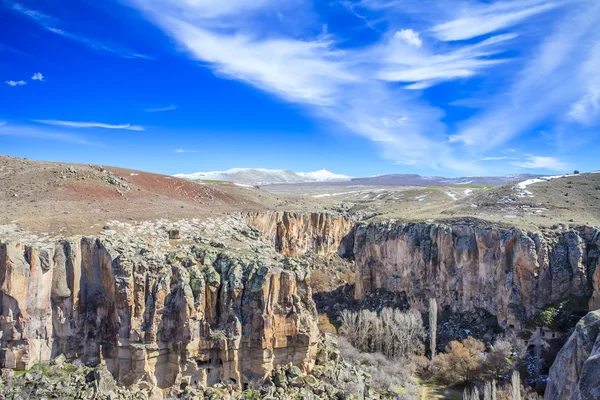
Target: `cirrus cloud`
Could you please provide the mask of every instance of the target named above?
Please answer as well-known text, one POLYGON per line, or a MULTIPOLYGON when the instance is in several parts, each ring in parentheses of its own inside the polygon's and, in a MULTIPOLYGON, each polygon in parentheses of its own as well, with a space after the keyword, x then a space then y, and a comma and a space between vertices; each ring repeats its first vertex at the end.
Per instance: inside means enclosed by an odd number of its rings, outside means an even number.
POLYGON ((546 156, 536 156, 530 155, 524 161, 512 162, 511 165, 521 168, 532 169, 541 169, 559 171, 565 171, 569 166, 568 164, 554 157, 546 156))
POLYGON ((358 23, 369 27, 369 40, 352 40, 347 30, 336 31, 329 27, 286 29, 287 22, 294 21, 299 7, 311 8, 308 2, 264 0, 254 2, 209 0, 181 2, 176 0, 122 0, 137 10, 175 42, 182 53, 209 69, 219 78, 237 80, 299 107, 329 123, 336 129, 353 132, 374 142, 384 157, 396 163, 422 168, 445 169, 473 174, 501 170, 514 172, 514 167, 530 169, 558 169, 568 164, 551 155, 540 158, 531 157, 519 162, 511 158, 485 156, 506 147, 523 147, 513 141, 525 134, 535 135, 540 125, 560 122, 596 124, 598 115, 598 91, 593 76, 597 68, 595 43, 600 43, 600 34, 594 28, 600 6, 591 0, 511 0, 497 1, 459 0, 450 7, 443 0, 344 0, 341 6, 354 15, 358 23), (463 103, 474 107, 466 112, 459 112, 451 106, 463 103), (451 89, 435 91, 430 88, 453 84, 451 89), (266 23, 272 15, 278 16, 279 24, 266 23), (543 19, 543 31, 537 25, 543 19))
POLYGON ((143 131, 146 129, 143 127, 138 125, 124 124, 120 124, 116 125, 96 122, 79 122, 73 121, 51 120, 32 120, 32 121, 43 124, 50 125, 60 126, 74 128, 93 128, 114 129, 118 129, 138 131, 143 131))

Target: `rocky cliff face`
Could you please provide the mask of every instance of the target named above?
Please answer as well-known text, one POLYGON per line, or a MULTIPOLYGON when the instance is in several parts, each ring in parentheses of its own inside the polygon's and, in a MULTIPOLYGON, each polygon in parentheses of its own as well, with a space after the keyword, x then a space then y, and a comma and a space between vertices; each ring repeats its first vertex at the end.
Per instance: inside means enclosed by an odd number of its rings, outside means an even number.
POLYGON ((501 326, 519 329, 545 305, 568 298, 585 298, 592 309, 600 307, 600 232, 592 227, 543 233, 493 227, 467 221, 447 224, 386 222, 366 224, 326 213, 303 214, 275 212, 247 214, 222 220, 144 223, 135 225, 111 223, 112 228, 100 236, 53 239, 26 238, 20 233, 0 236, 0 367, 22 369, 60 354, 92 364, 103 360, 111 373, 125 386, 133 385, 146 391, 192 386, 208 386, 220 381, 243 387, 245 383, 269 376, 276 366, 291 363, 309 372, 315 359, 318 330, 306 262, 297 262, 293 257, 308 252, 326 256, 337 253, 356 260, 356 299, 375 289, 406 293, 409 302, 426 307, 427 298, 436 297, 439 307, 461 312, 482 308, 496 315, 501 326))
POLYGON ((248 213, 246 217, 249 224, 256 227, 264 236, 273 240, 276 250, 285 255, 297 256, 310 251, 320 255, 328 255, 338 253, 343 256, 352 254, 352 233, 354 222, 342 216, 326 213, 263 212, 248 213))
POLYGON ((267 377, 276 365, 290 363, 308 371, 314 363, 318 331, 308 272, 291 261, 280 262, 268 243, 259 241, 255 230, 237 220, 208 228, 196 226, 177 226, 178 240, 170 240, 166 226, 121 226, 121 232, 110 231, 98 238, 78 237, 51 242, 28 244, 7 238, 0 242, 0 365, 5 368, 24 369, 63 353, 70 359, 78 359, 91 364, 104 360, 109 370, 122 384, 152 390, 191 385, 204 386, 222 382, 240 386, 252 380, 267 377), (226 241, 215 241, 214 231, 228 237, 226 241))
POLYGON ((558 354, 554 363, 551 367, 544 400, 595 400, 600 399, 600 311, 591 312, 578 323, 575 330, 565 345, 558 354))
POLYGON ((378 289, 407 293, 408 300, 422 305, 430 297, 436 297, 440 308, 447 307, 456 312, 467 311, 482 308, 498 316, 498 321, 502 326, 522 329, 526 319, 531 317, 544 306, 555 301, 577 297, 590 298, 590 307, 597 307, 600 298, 599 281, 600 236, 598 230, 591 228, 555 233, 551 236, 514 229, 500 229, 467 222, 447 225, 423 223, 408 224, 389 222, 360 224, 355 228, 353 253, 356 261, 356 279, 355 298, 362 298, 366 292, 378 289))

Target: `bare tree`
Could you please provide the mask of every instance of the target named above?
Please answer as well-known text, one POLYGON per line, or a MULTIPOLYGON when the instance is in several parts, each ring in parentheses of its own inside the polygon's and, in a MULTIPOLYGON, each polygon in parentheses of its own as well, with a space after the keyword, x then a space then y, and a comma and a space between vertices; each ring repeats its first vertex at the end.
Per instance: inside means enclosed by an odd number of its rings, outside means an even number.
POLYGON ((429 315, 430 337, 431 359, 433 360, 435 356, 436 350, 437 323, 437 303, 435 298, 429 298, 429 315))
POLYGON ((520 376, 519 372, 515 370, 512 375, 511 380, 511 400, 521 400, 521 387, 520 376))
POLYGON ((473 389, 465 388, 465 389, 463 393, 463 400, 480 400, 480 396, 479 391, 477 387, 471 388, 473 389))
POLYGON ((418 352, 424 335, 421 315, 417 311, 411 310, 404 312, 398 309, 388 308, 383 308, 379 315, 374 311, 364 310, 356 312, 344 310, 341 314, 342 327, 341 332, 350 342, 356 348, 364 352, 381 353, 390 358, 398 359, 407 357, 418 352))
POLYGON ((484 388, 484 400, 492 400, 492 385, 489 381, 485 383, 484 388))
POLYGON ((497 384, 495 379, 492 380, 491 388, 492 392, 491 395, 492 400, 497 400, 497 384))
POLYGON ((520 340, 513 336, 506 337, 500 337, 496 339, 486 357, 484 370, 493 378, 497 378, 501 379, 509 375, 526 353, 526 349, 520 340))
POLYGON ((463 397, 462 395, 463 400, 471 400, 471 392, 469 388, 465 388, 463 392, 463 397))

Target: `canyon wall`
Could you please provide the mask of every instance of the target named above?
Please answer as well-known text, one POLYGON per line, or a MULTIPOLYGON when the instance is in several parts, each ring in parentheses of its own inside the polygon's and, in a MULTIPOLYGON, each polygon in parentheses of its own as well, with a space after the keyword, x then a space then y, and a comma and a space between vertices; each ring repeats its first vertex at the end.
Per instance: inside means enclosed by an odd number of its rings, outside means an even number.
POLYGON ((406 293, 409 300, 425 308, 427 299, 433 297, 437 299, 440 308, 447 307, 456 312, 467 311, 482 308, 497 316, 501 326, 522 329, 526 319, 531 317, 544 306, 559 300, 588 297, 590 309, 598 308, 600 299, 600 271, 598 267, 600 256, 600 236, 598 230, 590 228, 555 233, 550 237, 517 229, 502 229, 469 222, 447 224, 388 222, 359 224, 354 229, 354 256, 356 263, 356 279, 355 296, 358 300, 367 292, 379 289, 406 293))
POLYGON ((112 374, 125 386, 136 384, 142 389, 211 385, 221 381, 242 387, 248 381, 265 378, 276 365, 291 363, 309 371, 314 363, 318 332, 308 273, 297 266, 291 268, 241 252, 239 256, 219 246, 178 245, 165 252, 143 239, 114 240, 82 237, 44 245, 25 245, 17 241, 0 241, 0 367, 22 370, 63 353, 69 358, 93 364, 103 360, 112 374))
POLYGON ((544 395, 544 400, 593 400, 600 399, 600 311, 591 312, 580 320, 569 339, 558 354, 550 370, 547 387, 544 395))
POLYGON ((352 233, 354 222, 344 216, 327 213, 262 212, 248 213, 246 217, 249 224, 257 228, 263 236, 271 239, 277 251, 288 256, 299 256, 309 251, 322 255, 329 255, 338 253, 343 256, 350 255, 352 251, 352 233))
POLYGON ((267 212, 247 214, 244 218, 272 241, 278 251, 286 255, 298 256, 308 251, 326 255, 337 254, 356 260, 356 277, 355 298, 360 299, 368 292, 379 289, 406 293, 409 301, 425 309, 429 296, 438 299, 439 306, 458 312, 482 308, 497 316, 501 326, 523 329, 526 320, 531 318, 545 306, 567 299, 580 299, 588 302, 590 311, 600 307, 600 234, 596 228, 582 227, 575 230, 546 232, 529 232, 515 228, 503 228, 481 221, 458 221, 441 224, 431 223, 407 223, 388 221, 367 224, 354 222, 350 219, 326 213, 310 213, 267 212))
POLYGON ((125 233, 108 232, 97 238, 80 237, 27 244, 15 239, 0 239, 0 367, 23 370, 60 354, 92 364, 102 361, 123 385, 135 385, 144 390, 179 388, 187 385, 206 386, 221 382, 241 386, 269 375, 275 366, 291 363, 309 372, 314 363, 318 336, 317 319, 306 263, 280 256, 298 256, 308 252, 354 258, 356 271, 355 298, 362 298, 366 293, 380 289, 406 293, 409 302, 425 307, 428 299, 435 296, 440 308, 460 312, 482 308, 497 316, 501 326, 519 329, 543 307, 558 300, 581 298, 589 302, 590 309, 600 308, 600 232, 594 228, 534 233, 471 221, 442 224, 397 222, 355 223, 341 216, 324 213, 271 212, 246 214, 207 222, 202 229, 186 220, 179 225, 130 226, 125 233))

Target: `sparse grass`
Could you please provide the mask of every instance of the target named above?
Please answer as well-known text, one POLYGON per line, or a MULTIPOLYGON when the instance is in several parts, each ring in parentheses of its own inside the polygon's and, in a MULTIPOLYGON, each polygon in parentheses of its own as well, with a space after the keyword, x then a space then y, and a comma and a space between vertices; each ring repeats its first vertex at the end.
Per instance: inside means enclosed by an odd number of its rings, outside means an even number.
POLYGON ((451 388, 433 381, 427 381, 415 378, 419 385, 419 399, 439 399, 458 400, 462 400, 463 396, 462 391, 458 388, 451 388))
POLYGON ((494 187, 492 186, 478 185, 454 185, 450 186, 430 186, 423 189, 427 189, 434 190, 447 189, 490 189, 494 187))
POLYGON ((14 376, 16 377, 26 374, 24 373, 32 372, 37 370, 41 372, 43 375, 48 376, 52 373, 52 367, 48 364, 50 363, 39 363, 26 370, 14 370, 14 376))
POLYGON ((223 180, 201 180, 201 182, 206 183, 231 183, 231 182, 223 180))

